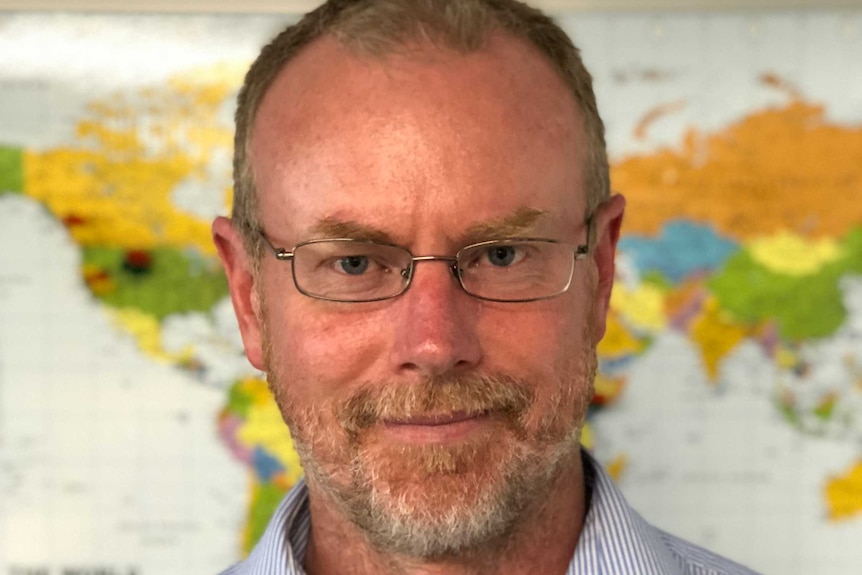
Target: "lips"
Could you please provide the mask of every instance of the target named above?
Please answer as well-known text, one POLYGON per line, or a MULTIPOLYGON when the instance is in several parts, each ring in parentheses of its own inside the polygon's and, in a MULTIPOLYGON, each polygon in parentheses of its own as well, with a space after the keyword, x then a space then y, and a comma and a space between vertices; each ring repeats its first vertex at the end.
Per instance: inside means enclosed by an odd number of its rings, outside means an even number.
POLYGON ((384 422, 388 425, 409 426, 421 426, 434 427, 454 424, 478 418, 487 414, 487 411, 472 412, 456 411, 448 414, 432 414, 413 416, 404 419, 390 420, 384 422))

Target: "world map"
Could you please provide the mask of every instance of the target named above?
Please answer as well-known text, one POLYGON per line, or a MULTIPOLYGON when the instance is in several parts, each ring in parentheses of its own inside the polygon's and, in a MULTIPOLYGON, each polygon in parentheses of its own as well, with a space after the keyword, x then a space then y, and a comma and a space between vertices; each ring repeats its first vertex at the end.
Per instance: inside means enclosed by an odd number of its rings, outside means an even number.
MULTIPOLYGON (((285 17, 47 15, 0 14, 0 134, 0 362, 0 574, 118 573, 215 573, 241 558, 260 536, 275 506, 303 472, 265 380, 246 362, 208 227, 213 216, 229 212, 233 105, 242 76, 259 47, 286 21, 285 17)), ((607 333, 599 348, 600 371, 583 441, 611 472, 637 510, 657 525, 767 573, 857 573, 862 557, 862 226, 862 61, 862 13, 847 11, 757 13, 560 14, 560 20, 582 47, 607 124, 613 186, 629 200, 607 333)))

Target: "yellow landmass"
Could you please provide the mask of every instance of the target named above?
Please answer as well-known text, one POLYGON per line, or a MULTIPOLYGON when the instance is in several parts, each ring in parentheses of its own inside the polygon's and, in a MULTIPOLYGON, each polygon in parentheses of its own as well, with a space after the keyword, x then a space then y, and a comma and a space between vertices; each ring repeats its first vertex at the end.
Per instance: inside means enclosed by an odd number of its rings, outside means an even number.
POLYGON ((246 377, 239 382, 239 389, 243 395, 251 398, 254 405, 261 406, 270 405, 273 401, 272 395, 267 382, 265 380, 255 377, 246 377))
POLYGON ((606 464, 606 468, 609 474, 614 481, 619 481, 627 465, 628 461, 627 455, 623 453, 617 456, 606 464))
POLYGON ((222 120, 222 111, 242 77, 241 67, 221 65, 199 70, 171 79, 166 86, 146 88, 135 94, 116 94, 88 105, 88 117, 76 125, 77 142, 65 148, 25 152, 23 159, 24 192, 37 200, 66 223, 75 241, 80 245, 108 245, 131 249, 150 249, 158 246, 195 247, 205 254, 215 255, 208 222, 175 207, 171 197, 179 184, 187 180, 205 182, 215 177, 214 194, 230 180, 229 161, 221 174, 213 174, 212 158, 228 154, 232 144, 232 126, 222 120))
POLYGON ((862 460, 853 466, 845 475, 831 478, 825 488, 825 495, 827 502, 830 519, 835 520, 847 519, 852 516, 862 514, 862 460))
POLYGON ((806 235, 840 237, 862 221, 862 201, 852 201, 862 189, 862 129, 832 124, 825 117, 823 107, 796 100, 785 107, 754 113, 723 131, 712 134, 688 133, 680 150, 665 150, 616 162, 612 169, 613 187, 626 195, 628 202, 626 229, 628 233, 656 234, 668 220, 682 218, 713 224, 719 232, 731 237, 748 239, 787 230, 806 235))
POLYGON ((838 259, 841 255, 840 247, 834 239, 826 238, 815 240, 809 240, 797 234, 790 232, 780 232, 773 236, 755 239, 748 244, 750 253, 754 259, 765 267, 775 272, 796 276, 802 276, 812 274, 825 264, 838 259))
POLYGON ((232 184, 224 188, 223 192, 224 204, 226 212, 229 213, 232 208, 234 192, 232 184))
POLYGON ((182 363, 192 352, 191 348, 178 353, 168 353, 162 345, 160 325, 157 318, 136 308, 122 308, 104 307, 105 310, 115 324, 135 339, 140 349, 151 358, 161 361, 175 363, 182 363))
POLYGON ((114 158, 113 154, 70 148, 39 152, 25 151, 23 159, 24 175, 24 192, 46 206, 56 216, 63 221, 80 220, 76 224, 67 226, 77 245, 109 245, 130 249, 150 249, 163 245, 178 247, 195 246, 205 253, 214 254, 208 223, 175 208, 170 198, 175 187, 193 172, 195 166, 181 154, 159 159, 135 158, 114 158))
POLYGON ((195 69, 193 74, 185 74, 174 76, 169 80, 169 84, 177 91, 191 96, 193 105, 209 107, 222 105, 228 97, 232 95, 240 84, 248 68, 248 62, 220 62, 195 69))
POLYGON ((638 353, 643 349, 644 345, 642 341, 634 337, 626 327, 620 320, 616 310, 611 309, 607 317, 605 335, 598 345, 597 350, 598 354, 604 358, 615 358, 638 353))
POLYGON ((626 378, 622 376, 610 377, 601 373, 597 373, 594 382, 594 392, 592 402, 595 405, 603 406, 613 403, 622 394, 627 382, 626 378))
POLYGON ((790 370, 799 364, 799 357, 795 351, 785 346, 778 346, 775 352, 775 362, 777 366, 783 370, 790 370))
POLYGON ((630 326, 653 332, 662 330, 666 323, 666 317, 664 313, 664 295, 658 287, 648 284, 639 284, 634 290, 624 285, 615 286, 611 298, 611 306, 630 326))
POLYGON ((237 438, 240 443, 251 448, 260 447, 281 463, 286 469, 286 481, 291 484, 299 480, 302 475, 299 458, 294 448, 290 434, 282 418, 276 403, 271 399, 263 404, 256 404, 251 407, 244 423, 237 432, 237 438))
POLYGON ((722 311, 716 298, 710 296, 705 302, 700 312, 690 325, 690 339, 698 346, 705 365, 708 377, 712 382, 716 379, 720 362, 732 350, 746 337, 750 334, 750 329, 737 324, 726 312, 722 311))
POLYGON ((583 447, 588 450, 593 450, 595 442, 594 437, 591 425, 587 421, 583 426, 581 431, 581 435, 580 442, 583 447))

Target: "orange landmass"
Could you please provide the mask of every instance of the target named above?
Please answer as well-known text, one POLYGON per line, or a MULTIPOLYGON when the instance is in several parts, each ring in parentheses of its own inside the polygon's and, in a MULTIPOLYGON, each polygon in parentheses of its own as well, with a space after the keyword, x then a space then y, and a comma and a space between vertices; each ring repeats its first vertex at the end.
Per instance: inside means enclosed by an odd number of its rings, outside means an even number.
POLYGON ((685 100, 660 105, 653 108, 646 113, 638 123, 635 129, 634 134, 635 139, 640 140, 645 140, 650 127, 657 121, 663 117, 681 109, 685 107, 685 100))
POLYGON ((719 302, 713 297, 708 297, 699 314, 690 325, 689 330, 691 340, 699 349, 710 382, 716 382, 720 362, 743 341, 753 333, 751 329, 740 323, 720 308, 719 302))
POLYGON ((783 92, 791 98, 795 100, 803 100, 802 95, 794 85, 776 74, 767 72, 768 73, 761 74, 760 79, 761 83, 779 90, 783 92))
POLYGON ((833 124, 826 120, 823 107, 796 100, 785 107, 753 113, 725 130, 710 135, 689 131, 680 150, 668 149, 642 156, 635 156, 616 163, 611 173, 613 188, 628 197, 626 233, 655 234, 668 220, 682 218, 714 225, 721 234, 741 239, 772 234, 781 230, 790 230, 803 235, 839 237, 862 221, 862 129, 833 124))

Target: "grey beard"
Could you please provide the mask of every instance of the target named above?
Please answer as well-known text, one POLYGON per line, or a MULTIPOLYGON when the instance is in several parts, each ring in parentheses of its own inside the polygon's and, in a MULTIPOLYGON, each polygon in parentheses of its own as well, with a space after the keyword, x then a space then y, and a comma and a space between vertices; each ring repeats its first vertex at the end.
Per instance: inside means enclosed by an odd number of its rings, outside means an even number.
POLYGON ((297 429, 295 420, 290 422, 297 431, 294 439, 311 487, 326 495, 363 534, 371 546, 383 555, 397 555, 426 560, 439 560, 501 547, 530 514, 543 502, 565 464, 578 452, 582 417, 589 395, 588 390, 579 396, 557 397, 554 411, 566 420, 565 428, 536 434, 528 440, 520 430, 508 431, 514 435, 506 445, 469 443, 453 446, 414 446, 387 450, 382 460, 360 444, 355 446, 347 461, 326 460, 320 453, 338 453, 334 439, 317 436, 313 441, 305 432, 317 429, 307 411, 297 417, 304 422, 297 429), (399 454, 401 460, 413 463, 410 469, 420 471, 424 477, 404 482, 388 473, 387 462, 395 461, 399 454))
MULTIPOLYGON (((535 399, 530 385, 504 377, 484 383, 478 377, 451 378, 452 394, 439 393, 448 383, 434 382, 435 391, 413 394, 398 391, 402 386, 376 382, 367 383, 368 398, 316 406, 294 405, 284 384, 287 380, 269 346, 264 322, 265 359, 271 388, 293 438, 311 489, 327 497, 364 535, 371 546, 380 552, 433 561, 502 547, 529 514, 537 511, 563 470, 579 450, 580 432, 592 393, 596 364, 595 350, 585 346, 572 359, 578 366, 573 372, 563 371, 576 380, 557 382, 557 393, 542 418, 539 428, 529 431, 522 426, 535 399), (389 447, 381 458, 361 443, 361 436, 383 414, 387 415, 438 408, 468 407, 467 411, 486 405, 509 413, 510 419, 508 444, 493 439, 450 446, 389 447), (424 477, 398 481, 405 461, 418 463, 407 470, 421 472, 424 477), (393 476, 385 474, 401 463, 393 476), (333 415, 333 420, 325 422, 326 413, 333 415)), ((585 327, 585 342, 592 341, 585 327)))
POLYGON ((428 499, 417 504, 389 496, 388 489, 380 489, 369 480, 369 471, 358 474, 358 480, 350 490, 330 490, 353 523, 362 530, 372 547, 384 554, 394 554, 426 560, 440 560, 503 547, 526 516, 530 515, 544 499, 563 466, 579 448, 579 430, 573 430, 569 436, 544 457, 521 450, 507 463, 503 476, 470 501, 440 502, 428 499), (438 507, 442 505, 448 507, 441 514, 438 507))

